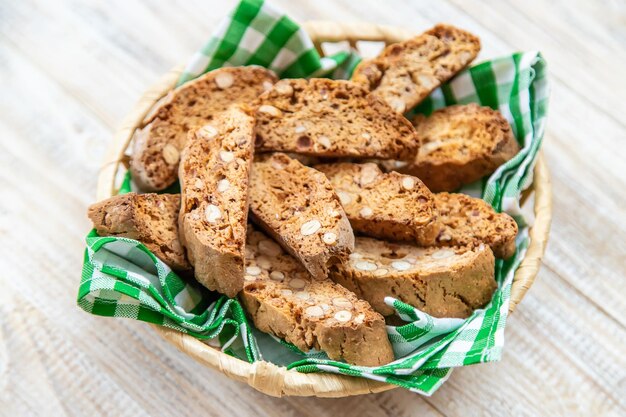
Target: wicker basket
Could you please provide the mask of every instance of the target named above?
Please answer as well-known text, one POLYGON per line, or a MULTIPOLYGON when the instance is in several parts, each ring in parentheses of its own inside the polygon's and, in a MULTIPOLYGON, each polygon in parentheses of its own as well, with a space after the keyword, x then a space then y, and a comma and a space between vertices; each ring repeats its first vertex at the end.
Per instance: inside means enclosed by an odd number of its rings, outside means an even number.
MULTIPOLYGON (((216 369, 233 379, 244 382, 260 391, 273 396, 305 396, 338 397, 386 391, 397 387, 386 383, 334 374, 303 374, 263 361, 250 364, 223 353, 188 335, 158 326, 153 326, 160 335, 179 349, 206 366, 216 369)), ((534 172, 534 184, 524 197, 534 191, 535 222, 530 231, 531 242, 524 260, 516 272, 511 291, 510 312, 514 310, 532 284, 539 269, 547 241, 551 219, 551 185, 548 169, 540 153, 534 172)), ((146 92, 115 134, 113 142, 108 151, 98 179, 97 199, 101 200, 112 196, 116 191, 116 179, 127 167, 126 151, 135 130, 155 103, 173 88, 182 71, 182 67, 168 72, 146 92)), ((318 51, 323 55, 321 43, 347 41, 355 48, 358 41, 373 41, 389 43, 399 42, 413 36, 412 32, 397 28, 367 23, 354 23, 350 24, 321 21, 305 23, 304 28, 312 39, 318 51)))

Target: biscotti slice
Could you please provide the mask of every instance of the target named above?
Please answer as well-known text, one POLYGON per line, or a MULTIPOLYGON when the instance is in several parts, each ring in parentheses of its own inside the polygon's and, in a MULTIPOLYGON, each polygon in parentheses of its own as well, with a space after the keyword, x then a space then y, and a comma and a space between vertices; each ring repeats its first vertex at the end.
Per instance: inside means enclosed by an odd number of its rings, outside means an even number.
POLYGON ((351 80, 361 85, 382 99, 399 113, 404 113, 417 105, 434 90, 468 65, 477 55, 480 49, 480 40, 470 33, 454 27, 440 24, 425 33, 406 41, 389 45, 375 58, 363 61, 356 67, 351 80))
POLYGON ((208 288, 233 298, 243 287, 244 250, 248 209, 249 177, 254 147, 253 139, 254 119, 239 108, 234 107, 223 113, 210 124, 205 125, 192 134, 182 154, 179 175, 181 185, 182 201, 179 219, 180 237, 190 262, 194 267, 196 280, 208 288))
POLYGON ((373 237, 398 241, 416 241, 418 234, 427 237, 434 215, 432 194, 418 178, 393 172, 383 173, 375 163, 358 164, 352 163, 334 163, 318 165, 314 168, 324 173, 330 181, 345 211, 354 231, 373 237))
POLYGON ((429 236, 425 236, 418 239, 422 245, 451 246, 479 245, 484 244, 490 246, 496 257, 506 259, 514 255, 516 249, 515 240, 518 230, 515 220, 506 213, 498 213, 482 199, 474 198, 467 195, 443 192, 434 194, 434 202, 437 215, 436 226, 439 233, 433 242, 429 236))
POLYGON ((271 71, 257 66, 219 68, 207 73, 187 83, 172 91, 158 103, 135 133, 131 161, 131 171, 133 180, 144 190, 163 190, 176 181, 180 154, 187 140, 188 133, 211 121, 217 114, 225 110, 234 103, 249 104, 273 85, 277 78, 271 71))
POLYGON ((475 247, 423 248, 406 244, 394 244, 369 238, 357 237, 355 251, 351 256, 349 263, 333 266, 330 277, 337 283, 354 292, 359 297, 369 302, 375 310, 384 315, 392 315, 395 311, 384 303, 384 297, 390 296, 398 299, 436 317, 451 317, 466 318, 476 309, 484 307, 489 301, 497 286, 494 278, 495 268, 494 256, 488 246, 482 245, 475 247))
POLYGON ((262 155, 255 159, 250 182, 250 208, 252 220, 259 225, 304 265, 307 270, 317 279, 327 278, 328 265, 346 260, 354 246, 354 235, 349 222, 328 179, 321 172, 306 166, 282 153, 276 153, 269 155, 262 155))
POLYGON ((133 192, 112 197, 92 205, 88 208, 88 216, 97 232, 100 236, 119 236, 137 240, 144 244, 154 255, 175 271, 186 271, 191 268, 179 240, 177 218, 180 207, 180 196, 171 194, 137 194, 133 192))
POLYGON ((244 288, 240 295, 242 303, 257 329, 288 341, 303 351, 314 349, 324 351, 332 359, 363 366, 379 366, 394 360, 391 346, 387 337, 384 318, 374 311, 368 303, 359 299, 351 292, 327 279, 316 280, 292 257, 282 251, 280 247, 266 236, 250 227, 246 249, 246 272, 244 288))
POLYGON ((419 116, 414 120, 420 140, 421 146, 415 162, 405 166, 401 162, 398 171, 419 177, 433 192, 444 191, 453 191, 465 184, 471 183, 493 172, 501 165, 513 157, 520 149, 509 124, 500 112, 473 103, 466 105, 455 105, 435 111, 429 117, 419 116))
POLYGON ((418 144, 413 126, 403 117, 397 114, 381 100, 370 94, 361 87, 348 81, 324 79, 284 79, 275 84, 271 90, 259 97, 257 113, 256 138, 257 151, 279 151, 306 154, 324 157, 340 157, 412 160, 417 151, 418 144))

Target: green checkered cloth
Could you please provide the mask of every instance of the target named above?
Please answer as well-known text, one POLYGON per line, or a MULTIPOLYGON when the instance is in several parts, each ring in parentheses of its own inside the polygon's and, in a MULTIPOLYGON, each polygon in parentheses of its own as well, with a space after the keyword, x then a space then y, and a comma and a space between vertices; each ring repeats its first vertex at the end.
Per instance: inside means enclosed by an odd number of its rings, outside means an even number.
MULTIPOLYGON (((88 235, 82 279, 77 304, 86 311, 96 315, 132 318, 172 328, 206 341, 210 345, 249 362, 263 359, 302 372, 330 372, 388 382, 425 395, 431 395, 449 376, 452 368, 500 359, 504 343, 504 334, 514 273, 525 255, 529 242, 528 229, 532 220, 525 217, 520 208, 520 193, 532 183, 533 166, 543 137, 549 93, 545 62, 539 52, 525 52, 487 61, 465 70, 432 94, 413 111, 428 114, 436 109, 453 104, 474 102, 499 110, 509 121, 522 150, 489 177, 464 188, 462 192, 481 197, 498 210, 512 214, 519 226, 516 254, 508 261, 496 260, 496 279, 499 285, 491 301, 484 309, 475 311, 468 319, 437 319, 390 297, 384 300, 406 324, 386 327, 396 358, 392 363, 378 367, 361 367, 331 360, 322 352, 300 352, 295 346, 260 332, 249 324, 238 301, 204 290, 194 281, 179 277, 137 241, 116 237, 100 237, 93 231, 88 235)), ((302 77, 325 76, 333 78, 348 78, 359 59, 355 51, 341 52, 329 58, 320 58, 311 41, 303 30, 284 14, 258 0, 243 0, 221 24, 207 45, 191 60, 179 82, 183 83, 213 69, 230 65, 261 65, 273 70, 282 77, 302 77)), ((119 192, 129 192, 131 185, 128 174, 119 192)))
POLYGON ((304 78, 315 77, 348 78, 360 60, 357 54, 352 51, 340 52, 328 57, 320 57, 309 37, 300 26, 283 13, 259 0, 243 0, 233 11, 230 16, 222 21, 205 47, 196 53, 180 78, 177 85, 180 85, 209 71, 226 66, 259 65, 272 70, 282 78, 304 78))

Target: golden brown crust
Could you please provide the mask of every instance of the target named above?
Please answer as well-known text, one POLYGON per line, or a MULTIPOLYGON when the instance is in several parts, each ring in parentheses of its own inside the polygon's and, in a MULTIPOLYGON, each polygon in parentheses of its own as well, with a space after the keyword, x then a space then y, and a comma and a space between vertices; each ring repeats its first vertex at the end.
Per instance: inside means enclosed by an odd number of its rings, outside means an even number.
POLYGON ((234 107, 215 118, 211 124, 205 125, 192 134, 183 152, 179 169, 182 200, 179 218, 180 238, 191 263, 194 267, 196 279, 209 289, 218 291, 232 298, 243 288, 244 251, 248 208, 248 180, 254 149, 253 141, 254 119, 239 108, 234 107))
POLYGON ((140 128, 135 132, 131 162, 132 179, 144 190, 163 190, 176 181, 180 154, 187 140, 188 133, 203 125, 211 122, 216 115, 235 103, 250 104, 262 93, 270 88, 277 79, 271 71, 256 65, 246 67, 225 67, 207 73, 175 89, 159 102, 146 118, 140 128))
POLYGON ((423 229, 431 223, 434 217, 433 200, 432 194, 418 178, 393 172, 384 174, 375 163, 358 164, 350 163, 317 164, 315 168, 324 173, 330 181, 355 231, 369 236, 397 241, 416 241, 418 235, 427 233, 423 229))
POLYGON ((323 79, 286 79, 278 82, 271 90, 259 97, 257 115, 257 149, 261 151, 279 151, 313 155, 323 157, 339 157, 413 160, 416 154, 418 145, 414 129, 405 118, 397 114, 381 100, 365 91, 362 87, 347 81, 323 79))
POLYGON ((175 271, 187 271, 191 269, 178 238, 178 226, 176 220, 180 206, 180 196, 169 194, 137 194, 133 192, 113 197, 89 206, 88 215, 99 235, 104 236, 117 236, 130 238, 140 241, 156 256, 175 271))
POLYGON ((412 39, 387 46, 376 58, 362 61, 356 68, 352 77, 352 81, 361 85, 382 99, 399 113, 404 113, 417 105, 434 90, 468 65, 477 55, 480 49, 480 40, 470 33, 452 26, 440 24, 428 31, 412 39))
POLYGON ((284 154, 277 153, 269 155, 261 155, 255 159, 250 180, 250 208, 252 220, 259 225, 295 257, 300 260, 309 272, 317 279, 326 278, 329 264, 345 260, 354 247, 354 236, 348 220, 327 178, 321 173, 300 163, 284 154))
POLYGON ((421 145, 418 155, 414 163, 401 167, 398 171, 419 177, 433 192, 444 191, 452 191, 492 173, 501 165, 513 157, 520 149, 509 124, 500 112, 473 103, 466 105, 455 105, 438 110, 428 117, 418 116, 415 121, 421 145))
POLYGON ((514 255, 516 248, 515 241, 518 230, 515 220, 506 213, 498 213, 482 199, 474 198, 467 195, 443 192, 434 194, 434 202, 437 215, 436 223, 438 231, 434 241, 429 237, 419 237, 420 244, 427 246, 477 246, 483 244, 490 246, 495 256, 499 258, 507 259, 514 255))
POLYGON ((250 227, 246 249, 246 280, 240 298, 244 307, 258 329, 290 342, 303 351, 314 349, 325 351, 329 358, 363 366, 380 366, 393 360, 393 353, 386 332, 384 319, 366 302, 358 299, 354 294, 329 280, 314 280, 295 259, 283 252, 280 247, 266 236, 250 227))
POLYGON ((355 251, 351 256, 349 263, 334 266, 331 272, 331 279, 354 292, 361 298, 369 302, 375 310, 384 315, 391 315, 395 311, 384 303, 384 297, 390 296, 398 299, 436 317, 468 317, 476 309, 484 307, 489 301, 497 286, 494 277, 495 260, 489 247, 483 245, 472 248, 453 247, 449 248, 422 248, 405 244, 395 244, 368 238, 357 237, 355 251))

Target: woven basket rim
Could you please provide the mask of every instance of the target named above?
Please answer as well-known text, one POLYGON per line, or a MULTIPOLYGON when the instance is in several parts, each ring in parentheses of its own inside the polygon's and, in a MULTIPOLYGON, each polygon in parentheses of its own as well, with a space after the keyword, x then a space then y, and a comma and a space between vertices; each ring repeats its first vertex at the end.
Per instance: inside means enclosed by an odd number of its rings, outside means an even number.
MULTIPOLYGON (((333 374, 303 374, 262 360, 251 364, 228 355, 186 334, 160 326, 152 325, 157 333, 180 350, 206 366, 218 370, 230 378, 246 383, 257 390, 272 396, 301 396, 340 397, 385 391, 398 387, 384 382, 333 374)), ((535 221, 529 232, 531 241, 524 259, 516 271, 511 291, 510 312, 514 310, 532 284, 540 267, 548 237, 552 214, 551 183, 548 169, 541 151, 534 170, 533 186, 526 192, 525 197, 534 191, 534 203, 535 221)), ((107 150, 103 164, 98 176, 97 201, 111 197, 115 192, 119 168, 128 162, 125 154, 135 131, 154 104, 173 88, 182 71, 181 65, 168 72, 145 92, 114 135, 112 143, 107 150)), ((356 46, 358 41, 379 41, 387 44, 404 40, 415 34, 411 31, 395 27, 361 22, 353 23, 341 23, 329 21, 309 21, 303 25, 318 51, 323 54, 321 43, 326 42, 348 41, 351 46, 356 46)))

